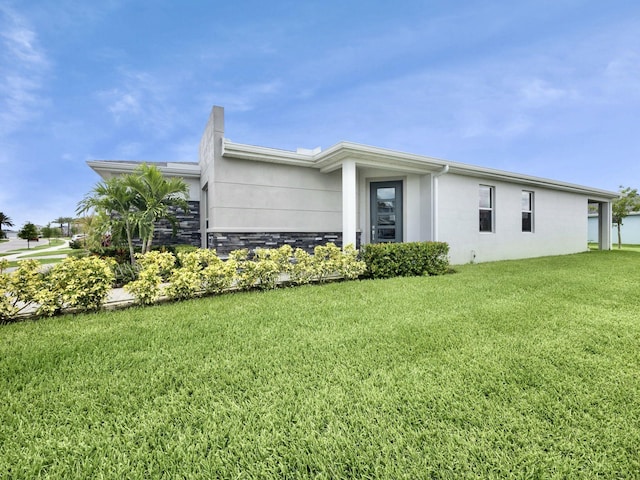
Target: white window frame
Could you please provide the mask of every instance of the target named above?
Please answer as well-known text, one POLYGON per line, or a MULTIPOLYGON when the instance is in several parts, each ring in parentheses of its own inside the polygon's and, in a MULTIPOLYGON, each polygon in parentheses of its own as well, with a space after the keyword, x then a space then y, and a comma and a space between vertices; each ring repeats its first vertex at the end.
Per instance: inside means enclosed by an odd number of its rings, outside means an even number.
POLYGON ((534 233, 534 210, 535 192, 527 190, 522 190, 521 203, 522 212, 521 213, 521 219, 523 220, 522 214, 529 214, 530 222, 530 229, 525 231, 523 223, 521 227, 523 233, 534 233), (529 208, 527 211, 522 204, 522 199, 526 193, 529 197, 529 208))
POLYGON ((479 184, 479 194, 482 189, 489 189, 489 206, 483 206, 479 199, 479 218, 482 211, 483 212, 490 212, 491 222, 490 226, 490 230, 482 230, 482 226, 479 222, 479 233, 495 233, 495 188, 494 186, 479 184))

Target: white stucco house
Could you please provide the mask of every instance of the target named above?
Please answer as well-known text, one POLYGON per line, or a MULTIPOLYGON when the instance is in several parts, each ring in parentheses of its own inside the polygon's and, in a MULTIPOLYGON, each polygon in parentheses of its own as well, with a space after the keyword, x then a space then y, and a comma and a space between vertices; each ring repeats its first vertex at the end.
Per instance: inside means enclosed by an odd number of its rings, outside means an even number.
MULTIPOLYGON (((625 244, 629 244, 640 245, 640 212, 631 212, 628 216, 624 218, 620 227, 622 242, 625 244)), ((598 230, 599 226, 598 221, 598 216, 595 214, 590 214, 588 222, 589 232, 588 237, 590 242, 598 242, 598 230)), ((611 225, 611 235, 613 244, 617 244, 618 234, 618 226, 616 222, 611 225)))
MULTIPOLYGON (((286 243, 308 249, 331 240, 344 245, 352 243, 358 246, 373 242, 442 241, 449 243, 451 263, 456 264, 574 253, 587 250, 588 236, 588 204, 597 204, 597 240, 601 249, 611 249, 611 203, 618 193, 568 183, 342 141, 327 149, 287 151, 232 142, 224 136, 224 109, 214 106, 200 143, 199 162, 154 162, 166 175, 183 177, 189 183, 191 211, 181 217, 180 243, 190 242, 214 249, 223 255, 237 248, 275 247, 286 243)), ((87 163, 104 178, 132 171, 140 162, 98 160, 87 163)))

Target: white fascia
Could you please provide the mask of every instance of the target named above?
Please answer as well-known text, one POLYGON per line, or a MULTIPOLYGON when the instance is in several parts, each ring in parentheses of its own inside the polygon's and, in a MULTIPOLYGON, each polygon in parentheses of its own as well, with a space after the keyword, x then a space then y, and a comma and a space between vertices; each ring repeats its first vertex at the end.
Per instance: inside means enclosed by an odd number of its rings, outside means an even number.
MULTIPOLYGON (((106 178, 104 174, 108 173, 118 175, 131 173, 142 164, 146 162, 142 161, 137 162, 101 160, 91 160, 86 163, 103 178, 106 178)), ((156 166, 164 175, 172 177, 200 178, 200 166, 197 164, 193 164, 177 162, 167 162, 166 165, 155 165, 152 161, 150 164, 156 166)))
POLYGON ((341 142, 323 151, 297 152, 239 144, 223 139, 223 156, 258 161, 316 168, 325 173, 341 169, 344 160, 354 160, 358 166, 367 166, 407 173, 426 174, 440 171, 448 164, 450 173, 519 184, 525 186, 534 186, 588 195, 595 200, 609 201, 618 197, 619 193, 554 180, 455 162, 430 157, 348 142, 341 142))

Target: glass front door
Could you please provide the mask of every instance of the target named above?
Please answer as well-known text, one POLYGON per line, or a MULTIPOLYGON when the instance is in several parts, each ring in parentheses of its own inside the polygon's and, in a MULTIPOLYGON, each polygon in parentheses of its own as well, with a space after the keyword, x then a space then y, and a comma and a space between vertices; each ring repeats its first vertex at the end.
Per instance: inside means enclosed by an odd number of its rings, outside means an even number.
POLYGON ((402 242, 402 181, 392 181, 388 182, 371 182, 371 235, 370 237, 371 243, 392 242, 402 242))

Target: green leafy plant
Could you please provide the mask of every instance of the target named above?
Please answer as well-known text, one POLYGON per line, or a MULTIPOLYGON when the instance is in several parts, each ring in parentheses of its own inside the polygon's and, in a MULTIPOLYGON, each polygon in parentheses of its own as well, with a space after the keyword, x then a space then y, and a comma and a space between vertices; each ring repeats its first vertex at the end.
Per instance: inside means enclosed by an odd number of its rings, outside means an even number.
POLYGON ((104 260, 94 256, 90 256, 82 258, 67 257, 60 263, 54 266, 43 278, 43 287, 35 296, 36 300, 40 305, 36 313, 50 316, 65 310, 75 308, 82 310, 97 310, 101 308, 112 286, 115 277, 112 268, 112 261, 104 260))
POLYGON ((164 252, 152 251, 145 254, 136 254, 136 259, 140 269, 136 280, 124 286, 124 289, 135 297, 137 302, 141 304, 150 304, 155 302, 161 295, 161 282, 171 274, 172 269, 175 264, 175 257, 170 252, 164 252))
POLYGON ((8 260, 2 259, 0 262, 0 320, 3 322, 14 318, 21 312, 28 308, 35 303, 39 293, 43 288, 43 280, 42 275, 39 271, 40 265, 36 260, 31 259, 19 261, 17 270, 12 273, 5 272, 9 264, 8 260))
POLYGON ((407 243, 390 243, 368 244, 363 248, 362 257, 366 264, 366 276, 372 278, 388 278, 402 276, 439 275, 445 273, 449 267, 448 256, 448 244, 441 242, 411 242, 407 243))

